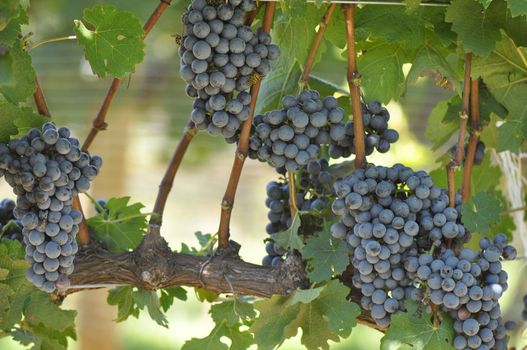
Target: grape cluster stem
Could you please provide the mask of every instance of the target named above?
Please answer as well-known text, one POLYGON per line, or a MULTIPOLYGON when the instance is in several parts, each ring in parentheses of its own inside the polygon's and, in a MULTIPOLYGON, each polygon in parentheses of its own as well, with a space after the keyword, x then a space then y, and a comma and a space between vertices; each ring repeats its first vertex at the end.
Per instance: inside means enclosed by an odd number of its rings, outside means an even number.
POLYGON ((357 68, 357 55, 355 43, 355 15, 356 5, 343 5, 343 8, 345 16, 347 51, 348 72, 347 77, 351 98, 351 102, 353 115, 354 131, 355 161, 355 168, 363 168, 367 165, 365 153, 364 128, 360 97, 360 75, 357 68))
MULTIPOLYGON (((261 85, 261 81, 257 81, 250 89, 251 101, 249 108, 249 117, 243 123, 241 131, 240 140, 235 155, 233 164, 225 193, 222 202, 218 233, 219 241, 219 250, 229 248, 229 238, 230 234, 229 230, 231 214, 235 196, 244 162, 247 157, 249 146, 249 139, 257 98, 261 85)), ((262 29, 265 32, 270 32, 274 16, 276 6, 276 2, 270 2, 266 4, 262 29)))
POLYGON ((462 193, 463 201, 465 202, 471 197, 471 178, 477 146, 479 140, 480 126, 480 116, 479 93, 479 79, 474 79, 471 83, 471 96, 470 100, 471 106, 471 130, 468 148, 464 166, 462 189, 462 193))

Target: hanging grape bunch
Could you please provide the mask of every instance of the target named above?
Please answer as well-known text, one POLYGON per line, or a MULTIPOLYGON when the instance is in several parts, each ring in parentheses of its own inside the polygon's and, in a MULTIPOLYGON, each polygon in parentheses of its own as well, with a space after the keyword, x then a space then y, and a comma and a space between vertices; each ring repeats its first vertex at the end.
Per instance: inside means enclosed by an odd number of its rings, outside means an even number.
POLYGON ((255 33, 245 22, 247 13, 255 9, 255 2, 251 0, 231 0, 223 2, 212 2, 204 0, 193 0, 182 17, 185 30, 180 49, 181 60, 180 75, 188 84, 186 90, 187 94, 194 99, 191 117, 198 129, 207 131, 213 135, 222 135, 231 142, 235 142, 235 136, 242 122, 249 117, 249 106, 251 98, 247 91, 251 85, 270 72, 270 61, 279 58, 280 49, 271 43, 271 36, 260 29, 255 33))
MULTIPOLYGON (((361 102, 362 114, 363 118, 365 147, 366 155, 372 154, 375 149, 380 153, 384 153, 388 152, 390 148, 390 144, 397 142, 399 138, 399 134, 396 130, 387 128, 390 117, 389 111, 378 101, 371 101, 369 104, 361 102)), ((347 137, 339 139, 333 139, 329 148, 329 155, 333 158, 349 157, 350 155, 355 154, 354 145, 354 124, 352 120, 344 124, 345 133, 347 137)))
POLYGON ((0 201, 0 232, 1 239, 6 239, 17 240, 22 242, 22 226, 21 222, 14 217, 13 212, 16 205, 14 201, 7 198, 0 201))
POLYGON ((294 172, 298 169, 306 167, 308 163, 317 159, 322 145, 328 144, 332 141, 342 140, 346 137, 344 124, 341 122, 345 115, 344 110, 339 107, 336 98, 328 96, 321 100, 319 93, 314 90, 305 90, 297 96, 285 96, 282 100, 283 109, 270 111, 262 115, 255 116, 253 125, 254 131, 249 144, 249 157, 266 162, 276 168, 284 168, 290 172, 294 172))
MULTIPOLYGON (((298 210, 306 213, 302 217, 301 226, 299 230, 299 234, 312 234, 322 229, 323 219, 316 215, 309 215, 309 213, 319 212, 328 209, 331 205, 332 196, 334 196, 332 187, 333 181, 333 177, 329 171, 329 164, 327 160, 323 158, 309 163, 306 169, 300 170, 298 185, 296 195, 298 210)), ((291 226, 293 218, 291 216, 289 198, 289 184, 285 181, 272 181, 267 184, 266 191, 267 197, 266 202, 266 206, 269 210, 268 215, 269 222, 266 227, 266 232, 270 235, 286 230, 291 226)), ((263 265, 277 265, 285 254, 286 250, 276 245, 270 237, 266 244, 266 251, 268 255, 263 258, 263 265)))
POLYGON ((72 199, 80 193, 86 192, 99 172, 102 162, 102 158, 80 151, 78 139, 71 137, 69 129, 65 127, 57 128, 53 123, 49 122, 43 125, 42 130, 32 129, 24 136, 19 139, 13 139, 7 144, 0 144, 0 170, 17 196, 16 205, 13 211, 14 217, 22 222, 23 241, 26 245, 26 260, 31 266, 26 275, 35 286, 48 293, 65 289, 70 285, 68 277, 74 270, 73 261, 78 248, 75 237, 79 230, 78 224, 82 221, 82 213, 72 209, 72 199))
POLYGON ((341 216, 341 220, 330 228, 334 238, 346 239, 351 248, 352 263, 355 269, 353 279, 354 286, 361 289, 363 296, 363 307, 371 311, 372 316, 379 326, 385 327, 389 325, 389 315, 400 309, 402 300, 408 295, 415 300, 421 300, 422 294, 412 285, 418 265, 416 255, 421 251, 426 251, 443 238, 461 241, 466 241, 470 235, 459 222, 459 211, 448 207, 449 201, 445 192, 433 185, 431 177, 422 171, 416 172, 407 167, 398 164, 390 168, 379 166, 372 166, 366 169, 356 169, 352 175, 335 182, 334 188, 338 198, 332 205, 334 213, 341 216))

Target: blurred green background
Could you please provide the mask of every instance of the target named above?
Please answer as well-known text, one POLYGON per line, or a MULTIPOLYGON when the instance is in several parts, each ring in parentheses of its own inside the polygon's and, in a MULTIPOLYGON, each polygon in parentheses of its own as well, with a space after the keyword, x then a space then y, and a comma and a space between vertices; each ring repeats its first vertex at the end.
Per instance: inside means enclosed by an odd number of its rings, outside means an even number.
MULTIPOLYGON (((178 78, 179 61, 174 35, 181 32, 180 17, 185 1, 175 1, 146 40, 147 50, 146 60, 122 85, 108 114, 109 130, 100 133, 91 151, 104 157, 105 164, 90 193, 97 198, 130 195, 132 200, 144 203, 147 211, 151 210, 164 169, 179 139, 191 108, 191 100, 184 94, 184 82, 178 78)), ((118 324, 111 321, 116 317, 116 309, 105 304, 107 290, 86 291, 67 298, 64 306, 79 310, 77 321, 78 341, 71 345, 71 349, 87 350, 96 349, 154 350, 179 349, 186 339, 206 336, 213 327, 207 314, 208 306, 198 302, 189 288, 189 302, 176 301, 169 313, 170 328, 162 328, 145 316, 118 324)), ((195 244, 194 232, 216 233, 220 210, 220 204, 232 164, 234 146, 203 133, 194 139, 175 181, 166 209, 162 234, 175 250, 184 242, 195 244)), ((85 136, 110 84, 110 79, 98 79, 93 76, 80 48, 75 41, 65 41, 41 46, 30 51, 44 93, 57 124, 68 124, 81 139, 85 136)), ((391 126, 400 131, 401 138, 388 155, 375 155, 371 160, 378 164, 389 165, 398 162, 427 170, 435 168, 433 161, 436 157, 429 149, 423 137, 427 116, 437 101, 449 93, 434 86, 432 82, 423 79, 409 88, 405 98, 388 106, 392 115, 391 126)), ((258 263, 265 254, 263 241, 265 237, 266 211, 264 204, 266 183, 277 178, 277 174, 265 164, 249 159, 245 164, 234 208, 231 231, 234 239, 242 244, 241 255, 247 261, 258 263)), ((144 21, 158 4, 157 0, 74 1, 60 0, 31 1, 30 26, 24 32, 33 32, 32 43, 73 34, 73 20, 82 18, 82 9, 98 3, 110 3, 133 12, 144 21)), ((511 275, 511 287, 504 299, 504 312, 507 318, 520 319, 521 295, 527 290, 519 278, 525 264, 520 261, 506 265, 511 275)), ((338 344, 332 344, 331 349, 377 349, 381 333, 359 325, 349 338, 338 344)), ((344 87, 345 65, 338 52, 328 51, 314 70, 316 74, 344 87)), ((0 340, 0 350, 22 349, 19 345, 5 338, 0 340)), ((281 349, 302 349, 297 337, 287 342, 281 349)), ((0 182, 0 197, 14 197, 5 183, 0 182)), ((84 200, 87 211, 92 207, 84 200)))

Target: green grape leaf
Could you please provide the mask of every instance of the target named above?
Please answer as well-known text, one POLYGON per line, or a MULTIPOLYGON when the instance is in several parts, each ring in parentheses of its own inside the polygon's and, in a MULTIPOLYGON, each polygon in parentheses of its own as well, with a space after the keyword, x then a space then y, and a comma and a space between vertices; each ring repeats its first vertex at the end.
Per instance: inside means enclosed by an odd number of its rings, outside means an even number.
POLYGON ((298 88, 298 83, 301 73, 299 64, 285 56, 282 51, 280 58, 277 61, 272 63, 272 68, 270 73, 262 80, 260 91, 256 105, 255 114, 261 114, 267 111, 281 108, 281 101, 284 96, 289 95, 296 95, 298 88))
POLYGON ((25 107, 20 107, 7 101, 0 99, 0 142, 8 142, 11 136, 19 135, 27 132, 32 127, 40 127, 44 122, 44 118, 34 113, 31 108, 25 107))
POLYGON ((432 150, 436 150, 445 144, 458 129, 459 125, 455 123, 446 120, 448 115, 451 110, 450 107, 451 101, 446 101, 444 100, 439 102, 433 109, 428 118, 428 122, 426 127, 425 134, 426 139, 432 143, 432 150))
POLYGON ((55 304, 51 301, 49 295, 43 292, 36 291, 31 293, 30 300, 24 309, 24 313, 27 321, 33 326, 42 325, 49 329, 57 331, 65 331, 69 328, 74 327, 74 320, 77 312, 73 310, 62 310, 55 304))
POLYGON ((402 69, 403 64, 408 60, 405 57, 405 53, 401 45, 383 42, 378 42, 367 48, 365 53, 359 56, 357 65, 361 76, 361 83, 367 100, 375 99, 385 104, 392 99, 396 99, 403 93, 405 84, 405 78, 402 69))
POLYGON ((356 28, 361 28, 369 33, 375 38, 380 37, 384 38, 389 43, 399 43, 408 48, 416 48, 423 45, 425 37, 425 23, 422 10, 413 12, 412 14, 407 14, 407 9, 403 7, 383 6, 366 6, 358 11, 356 28))
POLYGON ((454 69, 442 55, 432 47, 428 46, 423 46, 417 53, 407 77, 406 82, 409 83, 415 83, 422 74, 426 72, 433 71, 438 72, 441 76, 445 78, 454 86, 455 90, 459 93, 461 92, 461 87, 459 83, 460 78, 454 69))
POLYGON ((509 150, 514 152, 519 149, 525 139, 525 135, 522 129, 525 128, 525 123, 526 117, 521 121, 513 121, 507 122, 498 127, 498 142, 496 150, 498 152, 506 151, 509 150))
POLYGON ((11 20, 17 16, 19 11, 20 6, 19 4, 19 0, 3 0, 0 4, 0 31, 4 30, 11 20))
POLYGON ((208 234, 204 234, 199 231, 194 233, 197 239, 199 244, 199 249, 194 247, 189 247, 186 243, 182 243, 180 251, 181 253, 186 254, 201 256, 207 255, 211 254, 215 243, 217 242, 217 235, 208 234))
POLYGON ((119 198, 110 198, 105 206, 108 210, 88 219, 87 224, 97 238, 109 249, 115 252, 120 252, 135 248, 142 240, 147 225, 146 218, 147 214, 143 214, 140 210, 145 206, 140 203, 128 204, 131 197, 123 197, 119 198))
POLYGON ((213 302, 217 300, 219 296, 218 294, 201 288, 195 287, 195 292, 197 299, 201 302, 205 302, 205 301, 209 302, 213 302))
POLYGON ((484 8, 488 8, 488 7, 491 3, 494 0, 478 0, 480 4, 481 3, 484 7, 484 8))
POLYGON ((184 288, 177 286, 179 287, 172 287, 161 289, 160 292, 161 294, 159 299, 161 307, 165 313, 168 311, 172 305, 174 301, 174 299, 178 299, 183 301, 187 301, 187 293, 184 288))
POLYGON ((213 320, 217 325, 224 321, 229 327, 237 325, 238 323, 246 321, 255 317, 256 315, 253 305, 247 302, 240 298, 237 298, 232 300, 228 300, 224 302, 215 304, 211 306, 210 313, 213 320))
POLYGON ((507 5, 510 10, 513 18, 514 17, 523 15, 527 15, 527 1, 523 0, 507 0, 507 5))
POLYGON ((346 337, 351 333, 351 329, 356 325, 356 318, 360 313, 360 308, 346 299, 350 290, 335 279, 323 286, 312 290, 298 290, 288 296, 274 296, 270 299, 255 302, 255 308, 260 312, 259 316, 254 322, 250 330, 255 334, 255 342, 260 349, 273 349, 287 339, 297 335, 298 328, 302 329, 301 343, 309 350, 314 349, 329 349, 328 340, 339 341, 339 337, 346 337))
POLYGON ((480 104, 480 116, 482 122, 490 122, 492 113, 501 118, 505 118, 508 113, 507 109, 499 102, 496 99, 485 85, 480 84, 479 98, 480 104))
POLYGON ((468 230, 481 233, 488 233, 490 230, 490 225, 498 223, 500 220, 500 213, 502 210, 499 200, 494 195, 487 192, 479 192, 466 203, 462 204, 462 221, 468 230))
POLYGON ((152 320, 153 320, 158 324, 164 327, 168 328, 168 322, 165 316, 161 311, 161 307, 159 297, 155 291, 149 291, 141 289, 137 289, 132 292, 132 297, 134 301, 138 308, 142 310, 146 307, 147 310, 152 320))
POLYGON ((280 247, 290 250, 291 249, 295 249, 302 253, 304 247, 304 243, 302 239, 298 233, 301 223, 300 215, 300 211, 293 219, 291 226, 287 229, 283 231, 273 234, 272 237, 273 241, 280 247))
POLYGON ((427 313, 424 305, 418 305, 408 300, 404 305, 408 304, 406 312, 398 312, 391 317, 391 324, 381 341, 381 350, 385 350, 408 349, 408 346, 415 350, 454 350, 452 343, 454 335, 453 324, 452 320, 445 315, 442 319, 440 325, 436 326, 431 321, 432 315, 427 313))
POLYGON ((7 25, 4 29, 0 31, 0 47, 3 46, 9 47, 13 45, 17 41, 19 40, 19 35, 21 32, 21 25, 28 24, 28 17, 26 11, 21 9, 17 17, 10 20, 7 25))
POLYGON ((487 87, 499 103, 501 103, 508 111, 508 115, 509 121, 527 118, 527 111, 523 99, 527 94, 527 63, 524 58, 527 57, 527 48, 516 46, 513 40, 508 37, 503 33, 502 39, 497 45, 495 50, 486 58, 475 58, 472 69, 473 77, 481 76, 487 87))
POLYGON ((137 318, 139 314, 139 310, 136 306, 132 295, 133 287, 129 286, 121 286, 110 289, 108 293, 107 302, 110 305, 117 305, 118 310, 117 317, 115 320, 117 322, 121 322, 125 320, 130 316, 133 316, 137 318))
POLYGON ((488 8, 484 8, 477 0, 453 0, 447 10, 445 20, 452 23, 452 30, 458 34, 466 51, 474 53, 479 56, 488 56, 495 47, 501 36, 499 31, 505 20, 506 11, 504 2, 500 1, 493 1, 488 8))
POLYGON ((74 30, 76 34, 79 45, 83 46, 86 57, 89 62, 94 73, 100 77, 104 77, 108 74, 121 79, 126 75, 133 72, 136 65, 142 62, 144 58, 144 51, 145 45, 142 39, 144 32, 139 18, 129 11, 118 11, 114 6, 108 5, 98 5, 91 8, 84 9, 83 16, 84 22, 90 24, 94 30, 89 30, 81 20, 74 20, 74 30))
POLYGON ((204 338, 194 338, 186 342, 181 350, 209 349, 244 350, 253 344, 253 336, 247 331, 241 331, 240 327, 245 324, 249 323, 256 315, 253 305, 248 303, 239 297, 234 299, 225 301, 221 303, 214 304, 211 308, 209 312, 216 325, 209 335, 204 338), (221 337, 227 337, 232 341, 230 346, 221 341, 221 337))
POLYGON ((35 73, 32 64, 31 58, 23 46, 22 42, 19 40, 9 47, 6 52, 0 55, 0 67, 6 67, 0 71, 0 94, 7 100, 15 104, 24 101, 33 94, 36 88, 35 83, 35 73))
MULTIPOLYGON (((337 8, 333 13, 332 17, 326 29, 324 36, 328 41, 340 50, 344 50, 346 46, 346 41, 345 22, 344 13, 337 8)), ((356 29, 356 40, 362 40, 368 35, 362 28, 357 26, 356 29)), ((360 17, 360 11, 358 11, 358 17, 360 17)))
POLYGON ((303 256, 308 262, 307 268, 308 272, 308 278, 313 282, 320 282, 331 279, 333 275, 339 274, 345 271, 350 262, 348 251, 347 244, 344 240, 334 239, 328 230, 324 230, 313 237, 308 239, 303 251, 303 256))

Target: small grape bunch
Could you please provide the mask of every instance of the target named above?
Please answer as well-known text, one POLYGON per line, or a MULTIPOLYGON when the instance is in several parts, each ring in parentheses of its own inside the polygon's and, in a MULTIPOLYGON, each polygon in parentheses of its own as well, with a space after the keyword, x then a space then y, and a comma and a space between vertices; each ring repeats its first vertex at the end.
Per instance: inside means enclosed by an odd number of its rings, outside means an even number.
POLYGON ((31 266, 25 275, 35 286, 48 293, 69 288, 69 276, 74 270, 73 261, 78 248, 75 237, 79 230, 78 226, 82 219, 82 214, 72 208, 72 199, 80 193, 88 191, 90 184, 97 176, 102 165, 102 158, 81 151, 78 139, 72 137, 69 129, 65 127, 57 128, 54 123, 48 122, 40 129, 33 128, 25 135, 18 139, 12 139, 6 144, 0 143, 0 173, 12 188, 17 197, 13 215, 22 225, 23 242, 27 246, 25 259, 31 266))
POLYGON ((22 233, 22 225, 20 220, 15 219, 13 213, 16 203, 11 199, 6 198, 0 201, 0 232, 1 239, 17 240, 21 242, 23 238, 22 233))
MULTIPOLYGON (((298 209, 304 213, 302 217, 302 222, 299 230, 299 234, 309 236, 321 230, 322 229, 323 221, 316 213, 330 208, 333 194, 332 185, 334 180, 329 171, 329 164, 327 160, 322 158, 308 164, 307 168, 300 173, 300 177, 297 189, 297 203, 298 209)), ((282 181, 273 181, 268 183, 266 189, 267 198, 265 203, 268 209, 268 216, 269 222, 266 227, 266 232, 271 235, 288 229, 292 223, 292 218, 290 213, 289 192, 289 184, 284 180, 282 181)), ((266 251, 268 255, 264 257, 263 264, 274 266, 280 262, 286 251, 274 243, 272 238, 267 238, 266 251)))
MULTIPOLYGON (((476 151, 474 155, 474 164, 479 166, 482 162, 484 158, 485 152, 486 147, 483 141, 477 141, 476 151)), ((453 161, 456 157, 457 148, 457 144, 453 146, 452 146, 449 151, 452 160, 453 158, 453 161)), ((468 143, 464 148, 464 155, 463 162, 467 156, 468 152, 468 143)))
POLYGON ((344 110, 338 106, 337 100, 332 96, 328 96, 322 99, 316 90, 305 90, 297 96, 285 96, 282 100, 283 109, 271 111, 255 117, 253 124, 253 130, 249 145, 249 156, 267 163, 276 168, 284 168, 289 172, 294 172, 301 168, 305 168, 307 164, 317 159, 322 145, 329 144, 333 141, 345 139, 345 127, 342 121, 345 115, 344 110))
POLYGON ((245 22, 247 13, 255 9, 255 2, 251 0, 230 0, 222 2, 212 2, 204 0, 193 0, 182 17, 186 32, 181 39, 180 54, 181 58, 180 75, 188 84, 186 89, 187 95, 195 99, 191 118, 199 130, 206 130, 213 135, 221 135, 230 140, 234 137, 242 122, 248 118, 251 97, 246 92, 253 84, 269 73, 271 66, 270 61, 278 59, 280 52, 278 46, 271 44, 271 36, 260 28, 255 33, 245 22))
MULTIPOLYGON (((364 129, 365 150, 366 155, 371 155, 375 149, 381 153, 385 153, 389 151, 391 144, 397 142, 399 138, 399 134, 396 130, 387 128, 390 115, 387 109, 378 101, 372 101, 368 104, 361 102, 362 113, 364 129)), ((354 124, 352 120, 344 124, 346 137, 333 141, 329 148, 329 154, 331 158, 349 157, 351 154, 355 154, 354 137, 354 124)))

